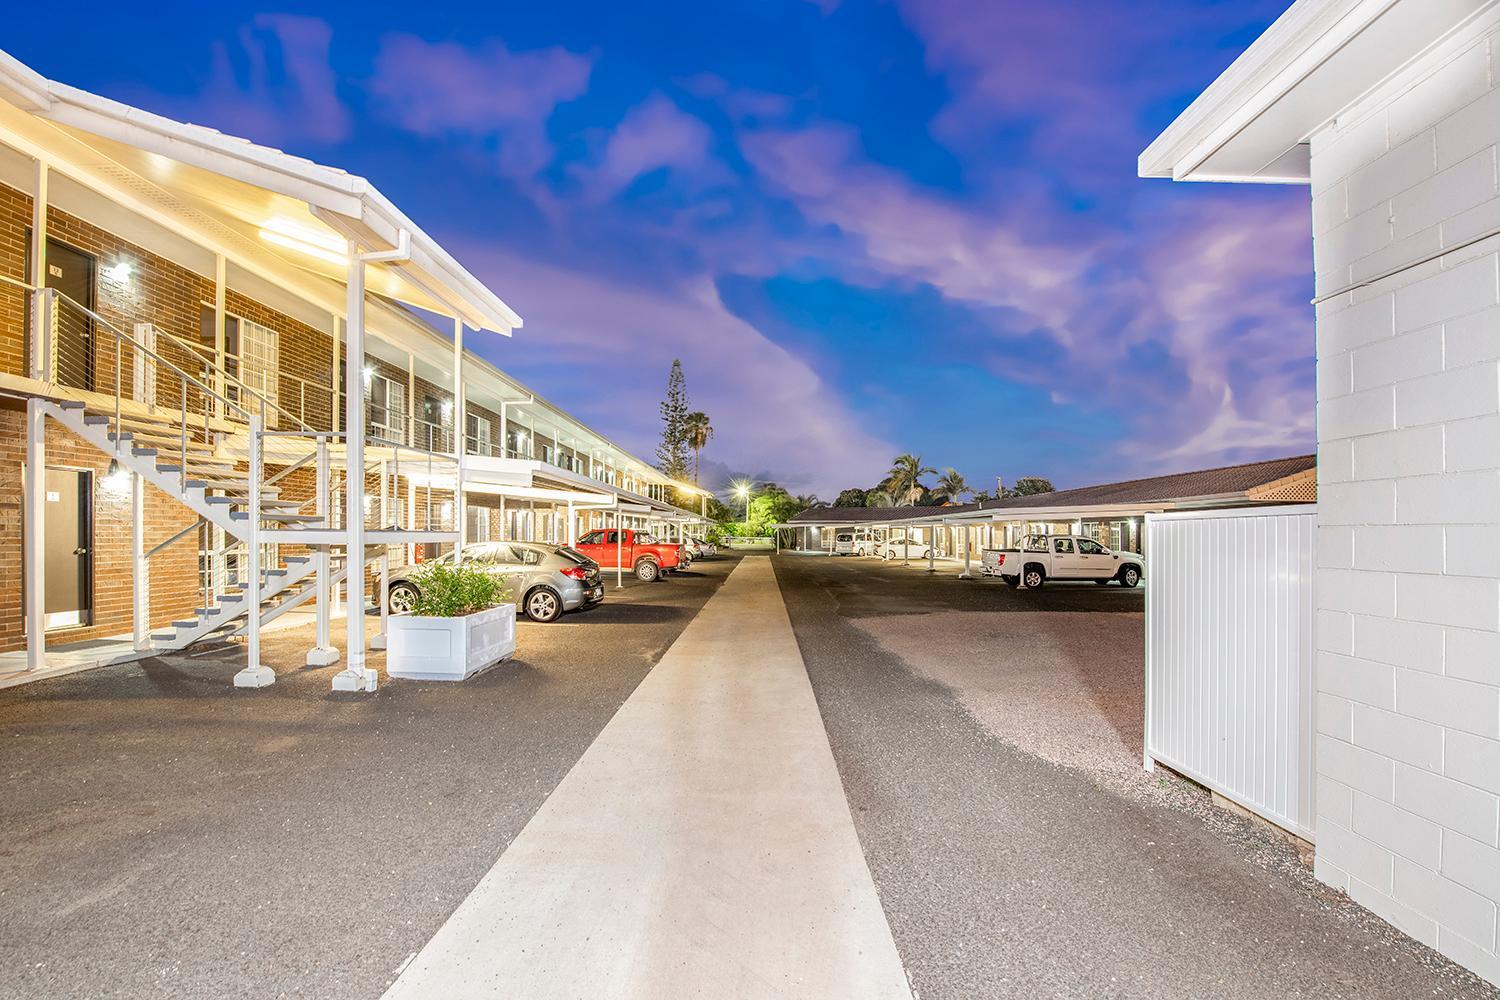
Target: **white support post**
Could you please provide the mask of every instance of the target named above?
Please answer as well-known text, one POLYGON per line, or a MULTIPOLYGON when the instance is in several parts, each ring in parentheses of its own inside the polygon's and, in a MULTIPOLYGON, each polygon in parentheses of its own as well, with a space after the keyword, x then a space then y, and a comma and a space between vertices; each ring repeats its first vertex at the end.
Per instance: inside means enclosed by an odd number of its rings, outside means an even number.
MULTIPOLYGON (((337 649, 332 645, 330 623, 332 604, 330 561, 332 552, 328 546, 320 545, 316 552, 316 646, 307 653, 307 666, 327 666, 337 662, 340 655, 337 649)), ((328 447, 328 439, 320 437, 317 442, 316 501, 315 511, 324 527, 332 527, 331 484, 331 469, 328 447)))
MULTIPOLYGON (((215 390, 221 398, 227 396, 227 366, 226 362, 227 346, 227 307, 226 302, 227 280, 227 261, 223 254, 217 254, 215 260, 214 339, 215 363, 215 390)), ((214 401, 215 415, 221 417, 227 416, 222 411, 222 402, 214 401)))
POLYGON ((454 496, 454 507, 458 537, 454 562, 461 562, 463 550, 467 542, 466 503, 465 499, 464 476, 467 448, 466 398, 463 380, 463 339, 464 325, 461 318, 454 317, 454 354, 453 369, 454 429, 456 470, 454 496))
POLYGON ((145 479, 138 473, 131 473, 132 554, 132 629, 133 649, 139 653, 151 650, 149 612, 149 568, 145 550, 145 479))
POLYGON ((964 524, 959 528, 962 532, 961 539, 964 563, 964 568, 959 579, 972 579, 970 528, 968 524, 964 524))
MULTIPOLYGON (((369 649, 382 650, 387 648, 388 621, 389 569, 389 546, 381 546, 379 558, 379 576, 377 588, 377 597, 380 619, 380 631, 370 639, 369 649)), ((389 523, 387 512, 387 499, 390 483, 388 463, 382 460, 379 465, 379 477, 378 528, 385 529, 389 523)))
MULTIPOLYGON (((405 443, 411 446, 418 446, 418 441, 415 425, 416 393, 415 358, 414 354, 408 353, 406 397, 405 443)), ((426 447, 428 443, 424 442, 422 446, 426 447)))
MULTIPOLYGON (((34 162, 35 167, 32 212, 31 272, 28 276, 30 284, 37 289, 45 289, 47 273, 47 221, 49 169, 45 161, 39 159, 34 162)), ((32 378, 44 381, 51 381, 49 360, 52 323, 50 313, 51 297, 39 291, 32 294, 33 319, 30 352, 31 356, 30 373, 32 378)))
POLYGON ((569 547, 575 547, 577 543, 577 534, 575 509, 573 500, 569 499, 567 505, 567 519, 566 542, 569 547))
POLYGON ((365 412, 363 397, 365 266, 357 245, 351 240, 348 251, 346 322, 345 406, 346 412, 346 588, 347 592, 345 669, 336 674, 332 682, 333 691, 374 691, 376 686, 376 674, 366 668, 364 564, 366 535, 364 509, 366 491, 364 477, 365 412))
POLYGON ((45 420, 41 400, 33 398, 27 401, 27 449, 26 456, 23 517, 25 526, 23 551, 24 559, 26 645, 28 671, 45 668, 45 592, 45 420))
POLYGON ((260 541, 261 493, 263 482, 263 443, 260 437, 263 417, 257 413, 250 416, 248 434, 248 506, 246 547, 248 555, 247 579, 245 585, 247 645, 247 666, 234 676, 234 686, 238 688, 261 688, 275 683, 275 672, 260 663, 261 574, 262 570, 260 541))
POLYGON ((615 525, 617 541, 617 589, 623 589, 623 529, 620 511, 616 507, 615 516, 615 525))

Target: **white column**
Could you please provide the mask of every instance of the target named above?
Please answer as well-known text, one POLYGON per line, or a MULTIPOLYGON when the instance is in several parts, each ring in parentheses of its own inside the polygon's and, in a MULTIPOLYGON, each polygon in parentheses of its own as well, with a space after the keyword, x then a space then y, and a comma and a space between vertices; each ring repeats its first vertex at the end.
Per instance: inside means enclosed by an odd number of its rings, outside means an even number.
MULTIPOLYGON (((47 239, 47 216, 49 173, 47 164, 39 159, 34 161, 35 173, 34 178, 32 216, 31 270, 28 276, 29 283, 38 289, 46 287, 47 239)), ((32 297, 33 319, 30 349, 31 357, 31 376, 36 379, 46 379, 50 377, 48 358, 50 343, 50 319, 46 314, 47 296, 34 292, 32 297)))
POLYGON ((146 651, 151 648, 149 632, 149 569, 145 551, 145 480, 139 473, 131 473, 132 554, 132 581, 133 599, 132 628, 133 648, 137 651, 146 651))
POLYGON ((247 477, 249 502, 248 506, 246 546, 248 555, 245 593, 247 648, 247 666, 235 675, 233 683, 237 688, 257 688, 272 685, 275 680, 275 672, 260 662, 261 576, 262 569, 260 540, 261 492, 263 481, 263 443, 260 437, 264 418, 258 413, 249 418, 247 477))
MULTIPOLYGON (((327 666, 339 661, 339 651, 331 645, 330 622, 332 603, 330 562, 331 552, 329 546, 323 545, 316 548, 316 646, 307 653, 307 666, 327 666)), ((315 511, 324 527, 332 527, 332 509, 330 501, 331 473, 327 439, 319 438, 317 455, 315 511)))
POLYGON ((364 474, 365 412, 362 387, 364 356, 365 262, 361 259, 357 244, 350 241, 348 253, 345 386, 346 402, 346 549, 347 553, 346 668, 333 677, 333 690, 375 690, 376 676, 366 668, 364 573, 366 531, 364 514, 365 488, 364 474))
MULTIPOLYGON (((221 254, 217 254, 215 259, 214 340, 215 361, 214 388, 221 397, 226 395, 227 316, 226 307, 227 259, 221 254)), ((223 417, 222 404, 217 399, 214 403, 215 416, 223 417)))
POLYGON ((972 579, 971 551, 970 528, 966 523, 960 526, 962 547, 964 563, 964 568, 959 579, 972 579))
POLYGON ((566 540, 569 547, 574 547, 577 543, 577 533, 575 509, 573 501, 570 499, 567 505, 567 520, 566 540))
POLYGON ((461 561, 463 548, 467 542, 466 506, 464 487, 464 468, 467 452, 466 396, 463 381, 463 340, 464 324, 460 318, 454 317, 454 344, 453 379, 455 458, 456 462, 454 505, 458 537, 455 561, 461 561))
POLYGON ((617 589, 623 588, 623 566, 622 562, 623 552, 623 527, 621 523, 621 515, 618 509, 616 509, 615 516, 615 523, 617 542, 617 589))
MULTIPOLYGON (((381 626, 379 633, 370 640, 368 648, 382 650, 387 649, 388 617, 389 568, 389 546, 381 546, 379 560, 379 577, 376 596, 379 610, 381 626)), ((378 527, 383 530, 391 523, 388 514, 387 499, 391 485, 389 464, 382 459, 379 466, 379 476, 378 527)))
POLYGON ((23 514, 25 533, 23 545, 25 590, 25 617, 28 669, 35 670, 45 666, 45 420, 40 399, 27 400, 27 444, 23 514))

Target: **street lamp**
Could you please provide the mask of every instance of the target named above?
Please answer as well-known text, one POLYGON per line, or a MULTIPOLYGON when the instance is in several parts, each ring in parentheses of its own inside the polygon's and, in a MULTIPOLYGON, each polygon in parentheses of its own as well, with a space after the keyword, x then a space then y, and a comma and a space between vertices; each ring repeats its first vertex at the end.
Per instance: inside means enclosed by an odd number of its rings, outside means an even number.
POLYGON ((744 521, 748 523, 748 503, 750 496, 752 484, 747 481, 740 480, 732 484, 734 494, 741 499, 744 504, 744 521))

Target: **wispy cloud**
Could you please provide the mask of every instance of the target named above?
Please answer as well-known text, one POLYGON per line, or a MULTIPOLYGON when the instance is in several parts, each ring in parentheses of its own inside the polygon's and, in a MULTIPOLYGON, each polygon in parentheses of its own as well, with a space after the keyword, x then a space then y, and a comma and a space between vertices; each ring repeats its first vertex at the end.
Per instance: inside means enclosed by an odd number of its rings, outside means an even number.
POLYGON ((492 144, 503 171, 517 177, 531 176, 551 163, 555 150, 545 128, 557 105, 580 97, 587 90, 593 59, 558 46, 517 52, 498 39, 473 47, 456 42, 431 42, 410 34, 392 34, 382 39, 369 89, 388 115, 405 130, 430 138, 455 138, 492 144))
POLYGON ((265 144, 280 145, 307 144, 330 145, 343 141, 350 132, 350 116, 337 91, 337 78, 331 64, 332 29, 328 23, 316 18, 284 14, 260 14, 236 32, 234 43, 220 41, 213 43, 210 77, 199 93, 192 98, 165 102, 168 114, 265 144))

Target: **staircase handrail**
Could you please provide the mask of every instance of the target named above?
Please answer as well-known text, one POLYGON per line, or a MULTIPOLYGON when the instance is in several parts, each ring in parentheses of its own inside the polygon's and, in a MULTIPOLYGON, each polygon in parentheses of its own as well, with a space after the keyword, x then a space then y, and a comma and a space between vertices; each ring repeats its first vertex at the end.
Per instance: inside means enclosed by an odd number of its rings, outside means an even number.
MULTIPOLYGON (((92 309, 83 305, 55 288, 45 288, 41 292, 65 301, 102 326, 120 343, 127 343, 134 349, 173 372, 186 383, 192 384, 209 397, 220 401, 228 408, 238 412, 248 420, 251 415, 250 411, 216 392, 213 388, 188 373, 174 363, 146 347, 130 335, 123 332, 110 321, 92 309)), ((120 373, 118 365, 115 379, 119 383, 120 373)))
POLYGON ((241 393, 250 395, 279 415, 285 417, 300 430, 309 432, 313 430, 309 425, 235 376, 231 375, 217 365, 217 356, 209 357, 209 348, 184 339, 152 323, 152 327, 159 336, 164 336, 175 344, 202 357, 206 365, 210 364, 217 375, 228 383, 233 384, 241 393))

